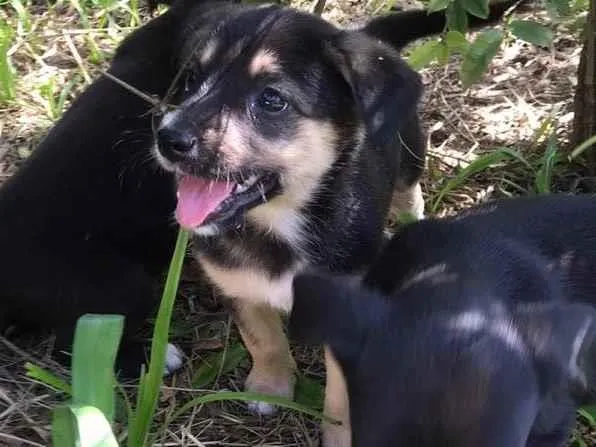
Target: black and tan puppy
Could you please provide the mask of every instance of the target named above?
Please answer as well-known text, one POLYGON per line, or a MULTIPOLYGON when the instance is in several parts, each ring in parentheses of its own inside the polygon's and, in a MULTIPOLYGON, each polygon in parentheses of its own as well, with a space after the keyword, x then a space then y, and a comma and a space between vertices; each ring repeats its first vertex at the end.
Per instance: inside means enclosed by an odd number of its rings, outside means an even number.
MULTIPOLYGON (((177 57, 184 73, 177 85, 173 110, 156 123, 155 155, 163 167, 176 175, 177 197, 176 218, 181 225, 193 231, 194 254, 209 278, 225 296, 233 299, 236 321, 254 364, 245 384, 248 390, 292 397, 294 384, 294 364, 279 314, 292 308, 291 280, 299 270, 318 265, 341 273, 364 269, 376 255, 382 239, 383 226, 394 191, 401 208, 421 217, 423 205, 418 181, 424 165, 424 147, 416 110, 421 91, 420 77, 401 60, 396 48, 437 28, 424 27, 431 16, 418 12, 416 26, 397 15, 375 20, 361 30, 343 31, 318 17, 285 7, 222 4, 189 20, 177 57), (405 34, 396 38, 395 27, 401 25, 405 34)), ((326 353, 327 377, 325 412, 345 421, 347 407, 343 382, 331 356, 326 353)), ((327 426, 324 431, 324 445, 349 445, 348 426, 327 426)), ((272 411, 270 405, 254 403, 252 408, 264 414, 272 411)))
POLYGON ((596 402, 596 234, 596 197, 555 195, 494 202, 472 209, 457 217, 439 220, 431 219, 406 226, 390 242, 365 276, 362 284, 349 283, 347 278, 320 273, 299 274, 293 283, 294 305, 290 321, 290 333, 303 341, 328 344, 347 378, 354 447, 412 446, 489 447, 559 447, 566 444, 578 405, 596 402))
MULTIPOLYGON (((77 99, 15 176, 0 188, 0 325, 14 325, 23 329, 49 329, 59 331, 58 348, 68 350, 76 318, 87 312, 118 313, 126 315, 126 332, 120 354, 131 374, 138 373, 138 362, 143 360, 142 346, 130 341, 143 320, 151 314, 171 253, 176 227, 172 214, 176 204, 172 175, 159 169, 148 153, 152 140, 152 107, 140 98, 102 75, 77 99)), ((200 43, 204 33, 213 30, 211 19, 219 19, 227 7, 233 16, 240 14, 233 6, 217 7, 218 1, 177 0, 167 12, 131 34, 118 49, 109 71, 135 88, 158 98, 166 97, 194 43, 200 43)), ((416 11, 374 19, 365 29, 367 33, 398 48, 414 39, 442 31, 444 15, 416 11)), ((310 247, 307 251, 316 263, 329 264, 340 270, 350 270, 358 256, 365 258, 373 251, 357 233, 345 248, 340 237, 332 237, 328 227, 324 232, 325 245, 320 249, 310 247), (337 252, 334 259, 329 259, 329 252, 337 252)), ((312 84, 312 92, 332 81, 310 78, 300 81, 300 94, 308 100, 301 107, 313 107, 312 124, 330 129, 329 138, 342 138, 334 121, 324 125, 322 119, 340 111, 349 121, 354 114, 351 99, 341 99, 332 106, 337 90, 335 86, 319 98, 310 98, 301 85, 312 84)), ((412 110, 417 92, 414 87, 388 108, 373 111, 375 104, 362 104, 362 109, 381 142, 412 110), (383 110, 389 110, 396 123, 391 124, 383 110)), ((415 192, 422 161, 407 151, 401 155, 412 158, 397 182, 401 200, 420 196, 409 192, 410 185, 415 192)), ((310 133, 307 127, 301 127, 302 135, 317 143, 312 149, 313 154, 336 156, 339 148, 332 140, 325 146, 318 145, 320 133, 310 133), (331 153, 317 150, 332 146, 331 153)), ((304 213, 296 208, 297 215, 278 215, 290 235, 296 234, 304 213)), ((419 151, 417 121, 413 118, 410 125, 402 127, 403 138, 408 138, 414 152, 419 151)), ((295 74, 320 74, 340 67, 343 50, 338 47, 324 71, 297 70, 295 74)), ((302 177, 309 173, 294 171, 294 192, 302 178, 305 182, 304 197, 309 197, 318 179, 302 177)), ((356 93, 366 99, 375 99, 367 91, 386 87, 354 78, 348 82, 365 90, 356 93)), ((259 23, 259 13, 255 13, 238 28, 233 31, 252 36, 259 23)), ((356 34, 355 43, 362 46, 364 59, 377 44, 356 34)), ((352 147, 356 129, 344 128, 346 153, 356 154, 352 147)), ((322 200, 311 207, 310 226, 326 203, 322 200)), ((279 132, 287 138, 297 135, 289 121, 279 132)), ((388 90, 408 83, 384 76, 388 90)), ((502 14, 505 4, 496 4, 488 21, 493 21, 502 14)), ((314 164, 297 149, 295 153, 308 171, 314 164)), ((352 94, 345 80, 346 73, 335 72, 346 94, 352 94)), ((270 122, 258 132, 265 138, 276 131, 270 122)), ((272 261, 283 270, 286 246, 283 242, 278 249, 283 262, 272 261)), ((358 147, 370 146, 372 135, 363 135, 358 147)), ((296 14, 297 26, 307 27, 305 16, 296 14)), ((347 191, 343 196, 347 214, 352 198, 347 191)), ((233 34, 224 39, 217 35, 218 43, 237 41, 233 34)), ((343 177, 350 171, 334 169, 332 177, 343 177)), ((266 56, 254 68, 257 72, 268 65, 266 56)), ((225 49, 213 46, 213 57, 220 57, 225 49)), ((396 68, 393 52, 386 66, 396 68)), ((362 131, 364 115, 359 116, 356 122, 362 131)), ((290 163, 280 152, 277 162, 290 163)), ((185 78, 189 89, 195 89, 191 78, 185 78)), ((487 22, 473 19, 470 24, 477 26, 487 22)), ((340 215, 338 229, 347 229, 340 215)), ((348 45, 352 37, 346 35, 342 45, 348 45)), ((349 173, 347 183, 358 178, 349 173)), ((367 163, 378 164, 373 155, 367 163)), ((413 207, 420 213, 421 201, 413 207)), ((321 236, 311 239, 314 246, 321 236)), ((371 64, 370 69, 385 69, 371 64)), ((328 219, 324 225, 336 225, 328 219)), ((378 159, 385 157, 380 149, 378 159)))

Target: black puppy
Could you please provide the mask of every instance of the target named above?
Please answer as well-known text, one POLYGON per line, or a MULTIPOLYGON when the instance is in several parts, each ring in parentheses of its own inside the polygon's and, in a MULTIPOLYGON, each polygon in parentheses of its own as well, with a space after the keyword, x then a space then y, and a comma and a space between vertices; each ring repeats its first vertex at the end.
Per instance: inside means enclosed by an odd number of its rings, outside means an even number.
MULTIPOLYGON (((357 30, 341 30, 316 16, 281 6, 259 6, 222 3, 188 20, 177 57, 184 74, 176 85, 175 108, 157 123, 155 154, 163 167, 176 175, 178 202, 175 216, 180 224, 194 233, 194 253, 206 275, 223 294, 233 300, 236 321, 254 364, 245 384, 248 390, 292 397, 295 366, 278 312, 290 310, 292 277, 304 267, 321 266, 335 271, 352 272, 365 268, 377 254, 389 205, 394 191, 403 209, 421 217, 423 203, 418 183, 424 164, 424 146, 416 109, 422 86, 418 75, 403 62, 395 48, 437 28, 426 13, 415 15, 420 31, 398 14, 377 19, 357 30), (400 25, 406 34, 397 37, 400 25)), ((336 381, 335 362, 327 355, 326 412, 341 419, 345 410, 342 383, 336 381)), ((324 428, 325 445, 349 445, 349 431, 333 425, 324 428)), ((253 402, 252 408, 264 414, 273 410, 270 405, 253 402)))
POLYGON ((365 276, 362 284, 346 283, 347 279, 320 273, 298 275, 293 282, 294 305, 290 321, 290 333, 307 342, 328 344, 347 379, 354 447, 410 446, 493 447, 556 447, 565 445, 578 405, 593 402, 596 383, 596 225, 596 197, 555 195, 493 202, 472 209, 456 217, 438 220, 432 219, 408 225, 394 237, 365 276))
MULTIPOLYGON (((171 215, 176 205, 171 175, 159 169, 147 152, 152 140, 151 123, 152 105, 103 75, 79 96, 15 175, 0 188, 0 324, 5 325, 16 324, 19 329, 52 329, 58 331, 58 349, 69 349, 76 320, 81 314, 88 312, 125 314, 125 337, 119 357, 124 372, 136 375, 143 356, 140 344, 129 340, 153 310, 165 270, 171 257, 177 229, 171 215)), ((177 50, 177 35, 180 25, 192 10, 200 9, 202 1, 179 1, 168 12, 131 34, 119 47, 108 71, 113 75, 147 94, 163 98, 177 73, 171 57, 177 50)))

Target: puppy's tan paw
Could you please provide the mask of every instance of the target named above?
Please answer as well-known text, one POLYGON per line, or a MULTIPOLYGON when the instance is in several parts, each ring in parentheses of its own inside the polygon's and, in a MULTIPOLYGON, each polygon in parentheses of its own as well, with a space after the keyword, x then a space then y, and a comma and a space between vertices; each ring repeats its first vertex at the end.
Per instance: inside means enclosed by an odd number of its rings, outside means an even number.
MULTIPOLYGON (((253 368, 246 380, 245 385, 245 390, 251 392, 284 397, 293 399, 295 382, 295 377, 292 371, 285 375, 274 375, 263 372, 253 368)), ((247 404, 251 411, 261 415, 268 416, 276 413, 277 407, 268 403, 257 401, 252 401, 247 404)))
POLYGON ((351 432, 349 427, 343 424, 339 425, 327 423, 323 423, 322 428, 322 434, 321 447, 351 447, 351 432))

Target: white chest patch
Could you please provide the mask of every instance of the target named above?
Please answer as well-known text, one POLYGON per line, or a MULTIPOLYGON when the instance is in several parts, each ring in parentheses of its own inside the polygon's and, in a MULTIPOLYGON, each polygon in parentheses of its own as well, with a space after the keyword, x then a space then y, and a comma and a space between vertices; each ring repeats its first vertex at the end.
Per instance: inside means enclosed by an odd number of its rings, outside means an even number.
POLYGON ((245 300, 255 304, 267 304, 274 308, 284 312, 290 312, 293 301, 292 290, 292 281, 301 266, 297 265, 280 276, 272 278, 264 271, 253 268, 224 268, 199 257, 199 262, 210 279, 219 290, 228 297, 245 300))

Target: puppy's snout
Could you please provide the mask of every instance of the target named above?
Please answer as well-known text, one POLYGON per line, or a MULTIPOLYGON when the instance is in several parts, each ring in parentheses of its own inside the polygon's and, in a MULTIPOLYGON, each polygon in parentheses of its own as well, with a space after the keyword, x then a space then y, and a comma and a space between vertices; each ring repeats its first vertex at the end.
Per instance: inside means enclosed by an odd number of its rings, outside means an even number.
POLYGON ((194 148, 197 143, 197 139, 189 131, 172 127, 162 127, 157 133, 157 141, 160 152, 166 157, 176 159, 186 156, 194 148))

